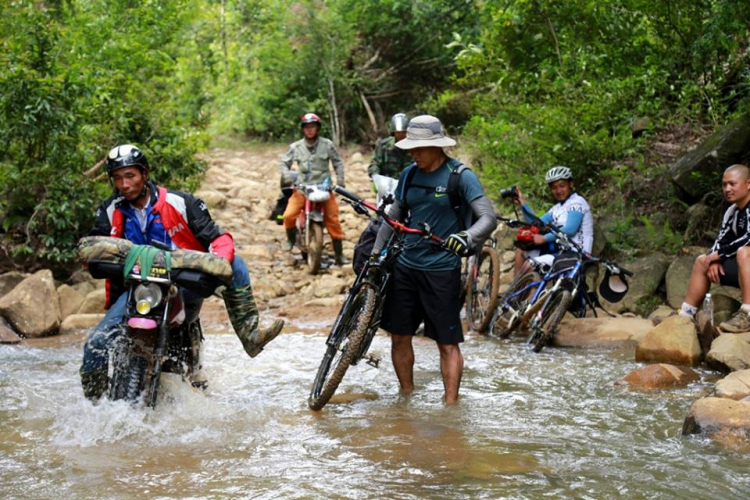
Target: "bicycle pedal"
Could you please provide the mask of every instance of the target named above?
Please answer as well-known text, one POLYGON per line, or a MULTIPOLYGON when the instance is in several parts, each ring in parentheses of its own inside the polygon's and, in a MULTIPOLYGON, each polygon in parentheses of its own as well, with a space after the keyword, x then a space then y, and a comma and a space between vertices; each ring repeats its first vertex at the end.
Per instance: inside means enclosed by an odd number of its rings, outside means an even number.
POLYGON ((369 365, 374 367, 375 368, 379 368, 379 366, 380 358, 375 357, 371 355, 367 355, 366 357, 365 355, 366 363, 369 365))

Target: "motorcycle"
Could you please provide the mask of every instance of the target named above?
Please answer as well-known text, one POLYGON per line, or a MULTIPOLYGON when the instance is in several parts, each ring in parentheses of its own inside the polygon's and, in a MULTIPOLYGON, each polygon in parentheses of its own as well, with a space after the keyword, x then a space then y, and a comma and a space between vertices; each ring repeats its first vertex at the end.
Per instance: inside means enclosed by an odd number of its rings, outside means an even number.
POLYGON ((324 202, 330 198, 330 179, 326 178, 325 182, 321 184, 296 184, 295 188, 305 196, 305 203, 303 208, 300 212, 296 222, 297 234, 297 245, 304 259, 307 263, 310 274, 316 275, 321 268, 324 232, 324 202))
POLYGON ((120 238, 88 237, 79 241, 79 257, 94 278, 122 279, 127 297, 126 311, 110 355, 110 375, 109 400, 139 401, 142 396, 146 406, 155 408, 162 372, 173 373, 201 388, 206 384, 201 378, 201 350, 203 335, 199 315, 203 299, 212 295, 217 288, 231 282, 231 266, 226 260, 209 253, 186 250, 170 251, 164 248, 136 245, 120 238))

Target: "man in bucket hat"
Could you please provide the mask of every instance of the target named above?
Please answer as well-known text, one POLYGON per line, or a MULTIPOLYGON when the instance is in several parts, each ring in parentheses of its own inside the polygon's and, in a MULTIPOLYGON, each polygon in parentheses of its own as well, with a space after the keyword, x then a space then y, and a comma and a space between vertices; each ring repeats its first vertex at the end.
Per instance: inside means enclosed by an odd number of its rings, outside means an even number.
MULTIPOLYGON (((391 334, 392 344, 391 355, 402 393, 408 394, 414 391, 413 373, 414 355, 412 340, 421 322, 425 323, 425 335, 437 342, 440 353, 440 364, 447 405, 457 402, 464 361, 459 346, 464 339, 459 314, 460 271, 461 257, 469 249, 484 241, 496 227, 495 212, 476 175, 460 162, 446 155, 443 148, 455 145, 455 141, 444 135, 440 121, 433 116, 423 115, 411 120, 407 129, 406 138, 396 143, 397 147, 408 150, 414 162, 402 172, 396 191, 395 200, 389 209, 389 216, 405 222, 409 227, 418 228, 420 221, 429 224, 434 234, 445 240, 444 249, 426 245, 420 235, 406 235, 407 248, 398 257, 386 297, 381 327, 391 334), (458 176, 457 192, 464 213, 475 215, 475 222, 468 227, 460 214, 451 204, 448 188, 451 175, 458 176)), ((380 229, 373 251, 373 257, 377 256, 391 233, 391 228, 384 224, 380 229)))

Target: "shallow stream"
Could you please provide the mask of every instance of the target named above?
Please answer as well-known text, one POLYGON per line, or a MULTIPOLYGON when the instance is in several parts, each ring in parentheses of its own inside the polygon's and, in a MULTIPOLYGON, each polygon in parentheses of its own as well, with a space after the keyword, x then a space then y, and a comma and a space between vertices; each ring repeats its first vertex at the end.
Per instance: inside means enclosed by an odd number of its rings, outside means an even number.
POLYGON ((177 380, 169 380, 155 412, 108 401, 95 406, 84 400, 78 378, 82 336, 72 336, 0 348, 0 499, 254 498, 401 498, 493 499, 502 498, 645 498, 738 499, 750 497, 750 472, 747 457, 722 448, 705 439, 681 437, 681 425, 691 403, 710 389, 707 373, 702 381, 679 391, 636 393, 615 387, 613 381, 637 367, 631 350, 549 349, 538 355, 529 351, 520 339, 509 343, 470 335, 463 347, 466 364, 459 405, 448 408, 443 405, 437 348, 430 340, 415 340, 417 393, 408 398, 400 396, 388 354, 389 338, 378 335, 371 350, 383 356, 379 370, 363 364, 350 369, 339 391, 338 401, 317 414, 307 409, 306 398, 325 344, 323 334, 286 333, 253 360, 246 357, 234 335, 207 335, 207 371, 211 386, 206 394, 195 392, 177 380))

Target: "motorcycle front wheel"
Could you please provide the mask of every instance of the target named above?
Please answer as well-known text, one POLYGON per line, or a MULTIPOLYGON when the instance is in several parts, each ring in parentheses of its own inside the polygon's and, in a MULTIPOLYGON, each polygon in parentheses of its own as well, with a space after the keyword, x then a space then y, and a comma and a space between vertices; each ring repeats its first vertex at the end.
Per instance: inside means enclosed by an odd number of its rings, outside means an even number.
POLYGON ((323 226, 319 223, 311 223, 307 234, 308 240, 306 245, 307 249, 307 261, 310 274, 316 275, 319 271, 321 266, 323 243, 323 226))
POLYGON ((112 358, 113 366, 113 372, 110 384, 110 392, 109 397, 111 401, 122 400, 134 402, 139 399, 144 389, 148 370, 148 362, 146 358, 137 355, 133 352, 130 339, 125 338, 117 341, 114 346, 112 358))

